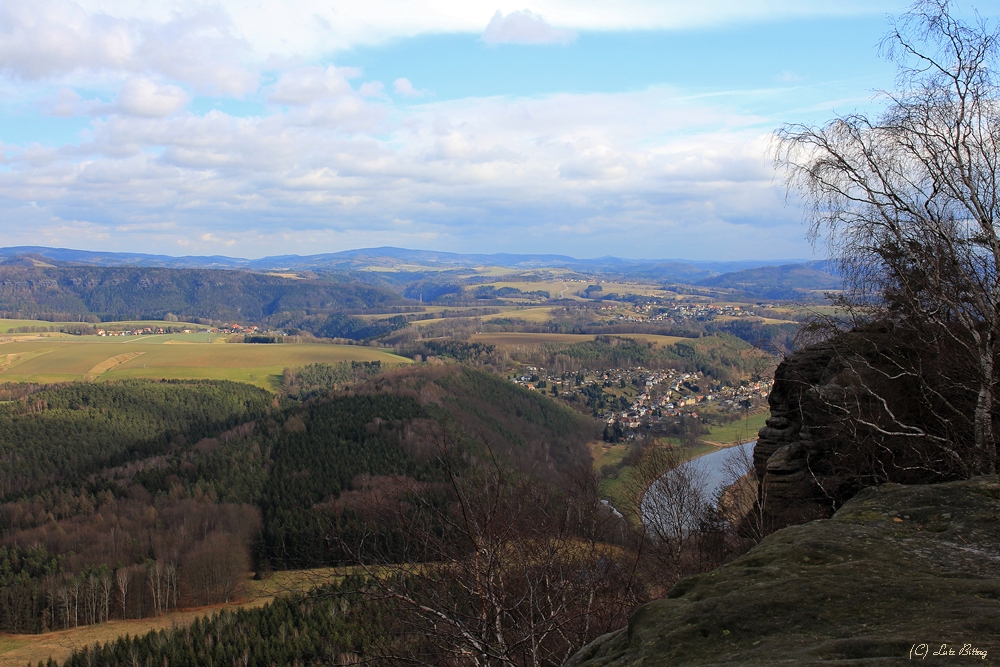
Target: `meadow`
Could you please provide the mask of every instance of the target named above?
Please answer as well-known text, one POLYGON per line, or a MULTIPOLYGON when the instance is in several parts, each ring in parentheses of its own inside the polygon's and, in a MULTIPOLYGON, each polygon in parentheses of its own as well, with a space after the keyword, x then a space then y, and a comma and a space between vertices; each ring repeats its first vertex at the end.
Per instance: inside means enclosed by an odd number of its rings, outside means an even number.
POLYGON ((336 363, 344 361, 380 361, 385 365, 410 364, 410 360, 379 349, 361 346, 306 344, 256 344, 226 343, 223 336, 208 334, 181 334, 116 337, 49 335, 12 337, 0 343, 0 382, 31 382, 48 383, 84 380, 103 381, 132 378, 161 379, 213 379, 245 382, 270 390, 278 388, 284 368, 316 363, 336 363))
POLYGON ((709 433, 703 440, 716 444, 727 445, 737 442, 744 442, 752 439, 756 439, 758 431, 765 425, 765 421, 770 415, 768 410, 751 413, 746 419, 742 419, 724 425, 712 426, 709 433))

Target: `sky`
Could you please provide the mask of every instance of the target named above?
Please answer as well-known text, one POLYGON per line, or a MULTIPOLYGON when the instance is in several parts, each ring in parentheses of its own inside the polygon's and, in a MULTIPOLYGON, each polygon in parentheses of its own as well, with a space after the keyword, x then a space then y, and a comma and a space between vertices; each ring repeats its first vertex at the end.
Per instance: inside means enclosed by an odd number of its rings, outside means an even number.
MULTIPOLYGON (((33 245, 185 255, 260 256, 316 253, 385 245, 455 252, 557 253, 579 257, 680 258, 707 260, 806 258, 818 256, 805 239, 801 209, 771 165, 771 134, 784 123, 822 123, 841 113, 878 111, 877 91, 893 88, 895 68, 879 57, 878 42, 908 3, 889 0, 537 0, 222 0, 214 3, 191 0, 0 0, 0 246, 33 245)), ((997 11, 997 0, 978 7, 997 11)))

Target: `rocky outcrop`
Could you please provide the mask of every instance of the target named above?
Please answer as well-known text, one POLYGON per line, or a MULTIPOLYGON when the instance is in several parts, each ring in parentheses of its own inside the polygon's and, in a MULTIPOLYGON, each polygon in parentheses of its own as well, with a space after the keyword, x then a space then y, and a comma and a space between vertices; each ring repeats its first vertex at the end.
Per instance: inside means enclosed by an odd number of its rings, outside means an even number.
POLYGON ((759 433, 754 452, 754 464, 758 478, 764 480, 765 496, 765 511, 780 524, 785 525, 821 516, 828 516, 832 507, 824 480, 825 472, 823 464, 832 445, 828 425, 832 420, 829 410, 822 400, 818 389, 832 380, 840 370, 834 347, 828 343, 808 347, 787 357, 776 369, 774 385, 769 397, 770 416, 759 433))
POLYGON ((983 478, 935 485, 884 485, 863 490, 830 518, 787 528, 769 536, 750 552, 715 571, 683 579, 664 598, 641 607, 622 630, 603 636, 574 655, 568 667, 658 667, 722 665, 894 665, 926 656, 929 664, 1000 664, 1000 521, 1000 478, 983 478), (933 657, 943 644, 956 652, 948 658, 933 657))

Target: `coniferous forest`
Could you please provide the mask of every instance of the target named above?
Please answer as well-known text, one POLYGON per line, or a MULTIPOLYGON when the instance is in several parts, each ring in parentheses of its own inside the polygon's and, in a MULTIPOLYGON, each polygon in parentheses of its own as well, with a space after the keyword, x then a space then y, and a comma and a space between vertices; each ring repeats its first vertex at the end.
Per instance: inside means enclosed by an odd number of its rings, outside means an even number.
MULTIPOLYGON (((335 390, 352 369, 312 367, 285 375, 301 391, 277 396, 249 385, 227 382, 131 381, 53 386, 6 385, 0 411, 0 462, 3 484, 0 508, 0 631, 38 633, 119 619, 157 615, 179 607, 221 603, 238 596, 248 572, 377 562, 397 564, 429 558, 442 540, 454 544, 458 558, 473 538, 449 513, 466 501, 464 483, 490 469, 498 473, 493 486, 507 494, 517 479, 554 516, 570 511, 557 487, 590 463, 583 444, 598 433, 593 421, 551 400, 481 371, 456 365, 423 368, 367 378, 378 368, 353 368, 354 386, 335 390)), ((339 588, 196 624, 177 636, 127 641, 100 649, 100 664, 123 664, 121 656, 166 656, 171 664, 202 664, 204 646, 226 657, 235 645, 224 638, 244 625, 257 628, 245 637, 252 655, 307 663, 370 650, 386 640, 392 609, 370 602, 371 582, 360 576, 339 588), (269 629, 297 635, 302 641, 277 641, 269 629), (180 650, 173 642, 188 643, 197 634, 199 651, 180 650)), ((578 506, 572 528, 563 518, 555 530, 575 535, 588 520, 578 506)))

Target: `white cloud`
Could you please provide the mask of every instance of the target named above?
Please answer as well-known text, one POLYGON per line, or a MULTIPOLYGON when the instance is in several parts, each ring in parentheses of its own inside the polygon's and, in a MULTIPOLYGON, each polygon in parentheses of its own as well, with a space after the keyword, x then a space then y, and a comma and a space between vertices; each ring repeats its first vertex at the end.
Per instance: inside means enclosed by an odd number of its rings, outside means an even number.
POLYGON ((399 78, 394 81, 394 89, 395 93, 404 97, 422 97, 426 95, 426 92, 415 89, 411 81, 406 78, 399 78))
POLYGON ((759 120, 677 97, 666 89, 622 94, 564 94, 525 99, 485 98, 398 107, 346 94, 258 118, 237 118, 218 111, 162 117, 116 115, 94 121, 89 141, 80 146, 16 148, 5 144, 9 169, 0 173, 0 206, 4 206, 8 244, 48 228, 66 244, 91 247, 105 233, 120 247, 150 249, 188 239, 190 252, 222 251, 248 256, 383 244, 462 249, 491 248, 514 251, 556 251, 578 254, 740 256, 750 252, 764 256, 802 256, 805 245, 793 211, 786 210, 766 158, 759 120), (751 238, 767 238, 773 247, 753 246, 751 238), (563 225, 577 231, 576 235, 556 234, 563 225))
POLYGON ((487 26, 481 38, 483 42, 490 45, 505 44, 565 44, 574 40, 577 36, 575 31, 571 30, 556 29, 545 21, 542 17, 526 9, 521 11, 514 11, 505 16, 498 10, 494 15, 487 26))
POLYGON ((354 94, 353 88, 347 79, 358 77, 360 73, 356 68, 330 66, 325 68, 319 67, 307 67, 282 74, 268 99, 272 102, 291 105, 302 105, 343 95, 354 94))
MULTIPOLYGON (((140 24, 141 43, 136 47, 136 67, 152 70, 172 79, 189 84, 197 91, 209 94, 239 96, 255 90, 259 86, 258 58, 253 45, 245 40, 233 22, 230 14, 217 8, 206 10, 198 10, 192 13, 178 11, 169 20, 161 22, 145 22, 140 24)), ((189 9, 185 4, 178 8, 189 9)))
POLYGON ((81 97, 71 88, 64 87, 59 89, 52 94, 44 96, 37 101, 37 106, 45 113, 49 115, 61 117, 71 117, 77 115, 81 110, 81 97))
POLYGON ((362 97, 366 97, 385 98, 384 85, 379 81, 371 81, 363 84, 359 87, 358 92, 362 97))
POLYGON ((126 67, 133 56, 139 37, 134 27, 124 20, 88 13, 75 3, 67 0, 8 0, 0 4, 0 67, 16 76, 33 79, 69 72, 81 68, 113 68, 126 67))
POLYGON ((160 84, 146 78, 131 78, 126 81, 120 92, 117 103, 117 109, 130 115, 150 117, 159 117, 168 116, 175 113, 184 107, 189 102, 189 95, 181 88, 177 86, 160 84))

